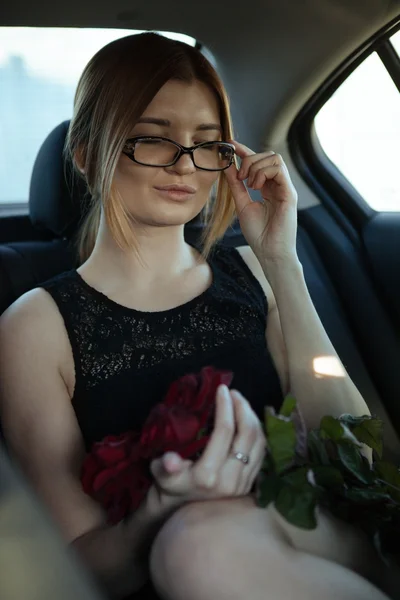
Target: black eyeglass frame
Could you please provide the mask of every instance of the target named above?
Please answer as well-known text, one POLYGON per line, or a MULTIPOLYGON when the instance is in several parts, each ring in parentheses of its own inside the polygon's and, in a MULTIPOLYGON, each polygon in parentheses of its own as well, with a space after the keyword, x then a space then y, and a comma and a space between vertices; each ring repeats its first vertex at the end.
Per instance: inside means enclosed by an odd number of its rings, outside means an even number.
POLYGON ((228 169, 233 164, 235 155, 235 149, 234 145, 227 142, 213 141, 205 142, 189 147, 184 146, 168 138, 157 136, 136 136, 125 141, 125 145, 132 142, 134 144, 139 141, 150 140, 160 140, 169 142, 176 146, 179 151, 171 163, 160 165, 151 165, 138 161, 134 156, 135 145, 133 148, 133 155, 123 149, 122 152, 124 154, 135 163, 145 166, 154 167, 166 167, 173 166, 180 158, 184 154, 190 154, 194 165, 198 169, 206 171, 222 171, 228 169), (229 148, 233 151, 232 156, 228 165, 219 169, 210 169, 198 166, 194 159, 194 151, 199 148, 210 145, 211 144, 219 144, 229 148))

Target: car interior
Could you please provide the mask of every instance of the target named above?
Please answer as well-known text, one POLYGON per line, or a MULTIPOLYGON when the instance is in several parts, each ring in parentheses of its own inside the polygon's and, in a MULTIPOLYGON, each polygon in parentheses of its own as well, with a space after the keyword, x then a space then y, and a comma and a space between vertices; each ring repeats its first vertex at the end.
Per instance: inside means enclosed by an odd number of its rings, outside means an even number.
MULTIPOLYGON (((256 151, 272 149, 283 156, 299 196, 297 247, 309 292, 323 324, 344 365, 372 412, 384 420, 385 455, 400 464, 400 187, 396 176, 400 129, 400 0, 280 0, 254 0, 252 4, 204 0, 195 3, 182 0, 110 3, 105 0, 57 4, 42 0, 34 3, 18 0, 2 4, 0 12, 0 158, 0 175, 0 314, 23 294, 53 276, 78 266, 73 237, 87 205, 87 193, 81 181, 71 179, 71 165, 65 162, 63 147, 73 107, 52 123, 40 113, 53 114, 47 105, 17 86, 17 70, 11 79, 5 41, 7 33, 54 30, 83 33, 92 29, 119 32, 152 31, 185 34, 213 63, 222 77, 229 94, 236 138, 256 151), (25 194, 15 193, 19 176, 11 161, 18 155, 18 166, 25 160, 23 142, 13 142, 13 123, 23 123, 22 135, 29 139, 29 103, 36 104, 37 119, 46 123, 40 143, 34 149, 34 160, 23 165, 30 175, 25 194), (323 119, 323 113, 352 81, 352 102, 335 108, 323 119), (391 104, 387 110, 384 86, 375 77, 371 64, 390 86, 391 104), (367 116, 362 129, 352 128, 361 112, 367 116), (386 112, 390 127, 381 133, 378 127, 386 112), (365 86, 356 78, 365 69, 365 86), (347 155, 348 172, 340 161, 347 155), (350 156, 349 147, 361 149, 350 156), (377 183, 390 180, 386 187, 377 183)), ((64 550, 55 528, 4 448, 0 456, 0 599, 101 598, 99 593, 64 550)), ((224 242, 236 246, 247 244, 237 224, 226 232, 224 242)), ((196 240, 201 232, 201 219, 195 219, 186 226, 187 240, 196 240)), ((58 67, 60 72, 81 46, 66 45, 58 67)), ((50 57, 53 47, 44 47, 40 50, 50 57)))

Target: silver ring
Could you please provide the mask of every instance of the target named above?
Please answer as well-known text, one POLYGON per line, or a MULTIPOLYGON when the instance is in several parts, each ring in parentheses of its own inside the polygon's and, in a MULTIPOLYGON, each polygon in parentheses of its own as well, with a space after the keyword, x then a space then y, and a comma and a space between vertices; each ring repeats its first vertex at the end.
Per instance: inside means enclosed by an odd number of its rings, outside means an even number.
POLYGON ((250 459, 249 456, 241 452, 234 452, 233 451, 232 456, 239 460, 244 464, 248 464, 250 459))

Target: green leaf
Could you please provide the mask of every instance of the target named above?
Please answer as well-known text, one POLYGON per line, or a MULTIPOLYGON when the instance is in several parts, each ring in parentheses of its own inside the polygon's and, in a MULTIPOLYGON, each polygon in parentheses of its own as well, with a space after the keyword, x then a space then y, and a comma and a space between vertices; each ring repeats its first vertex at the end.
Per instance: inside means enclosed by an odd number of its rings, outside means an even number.
POLYGON ((358 448, 348 442, 345 442, 337 444, 339 458, 341 462, 349 472, 353 474, 358 480, 364 483, 372 483, 374 479, 372 470, 368 466, 368 461, 365 462, 358 448))
POLYGON ((353 430, 353 433, 359 441, 367 445, 371 448, 376 451, 377 454, 381 459, 383 450, 383 421, 379 419, 369 419, 364 421, 356 426, 353 430))
POLYGON ((356 417, 356 416, 350 414, 344 413, 339 418, 340 421, 347 426, 352 429, 354 427, 361 424, 367 420, 368 420, 372 419, 370 415, 365 415, 356 417))
POLYGON ((274 474, 263 476, 260 477, 259 482, 257 489, 256 499, 258 506, 263 508, 267 507, 270 503, 275 501, 277 497, 279 492, 284 485, 282 481, 279 476, 274 474))
POLYGON ((345 491, 345 497, 353 502, 360 504, 374 504, 387 501, 391 499, 389 495, 384 488, 371 489, 365 488, 359 488, 353 487, 345 491))
POLYGON ((288 485, 281 489, 275 502, 275 506, 279 513, 290 523, 298 527, 305 529, 316 529, 317 523, 315 513, 316 502, 316 497, 311 486, 306 484, 300 488, 288 485))
POLYGON ((335 441, 338 441, 342 439, 344 435, 344 428, 339 420, 331 416, 326 416, 321 419, 320 430, 322 437, 326 437, 335 441))
POLYGON ((334 489, 344 485, 344 480, 341 472, 336 468, 332 466, 318 465, 311 467, 317 485, 321 486, 325 488, 334 489))
POLYGON ((290 394, 285 397, 282 405, 279 414, 286 417, 290 417, 296 406, 296 399, 290 394))
POLYGON ((284 483, 296 487, 300 488, 304 485, 308 483, 307 477, 308 467, 300 467, 288 473, 284 474, 281 478, 284 483))
POLYGON ((264 458, 261 469, 264 473, 269 474, 274 472, 274 464, 271 455, 267 452, 264 457, 264 458))
POLYGON ((320 438, 318 430, 314 429, 309 432, 308 437, 308 449, 310 456, 311 463, 318 463, 324 465, 329 465, 330 461, 328 453, 326 449, 325 442, 320 438))
POLYGON ((373 465, 374 470, 380 479, 389 485, 387 490, 390 494, 392 498, 398 502, 400 502, 400 473, 399 468, 392 463, 385 461, 376 461, 373 465))
POLYGON ((267 431, 268 427, 268 421, 269 417, 274 416, 276 416, 276 412, 274 408, 275 407, 267 406, 266 405, 264 412, 264 419, 265 431, 267 431))
POLYGON ((268 445, 274 464, 276 472, 280 473, 290 466, 293 462, 295 457, 296 439, 295 427, 293 422, 279 416, 268 414, 266 416, 267 433, 268 445))

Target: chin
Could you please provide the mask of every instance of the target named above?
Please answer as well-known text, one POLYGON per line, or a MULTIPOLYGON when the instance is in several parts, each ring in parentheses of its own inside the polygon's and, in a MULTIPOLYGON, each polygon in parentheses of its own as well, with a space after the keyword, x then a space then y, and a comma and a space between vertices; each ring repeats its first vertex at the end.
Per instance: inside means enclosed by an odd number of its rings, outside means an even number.
POLYGON ((133 223, 151 227, 172 227, 183 226, 185 225, 197 217, 201 212, 204 206, 196 207, 178 203, 166 206, 150 211, 145 214, 139 214, 135 211, 131 211, 133 223))

